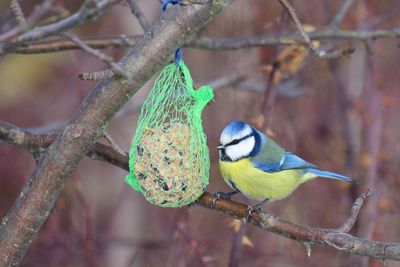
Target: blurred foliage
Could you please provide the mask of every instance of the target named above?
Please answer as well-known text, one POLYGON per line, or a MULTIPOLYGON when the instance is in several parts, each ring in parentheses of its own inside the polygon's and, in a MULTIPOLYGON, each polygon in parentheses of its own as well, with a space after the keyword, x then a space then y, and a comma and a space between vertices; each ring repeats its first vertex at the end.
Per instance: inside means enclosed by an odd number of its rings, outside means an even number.
POLYGON ((52 64, 58 61, 63 60, 64 56, 57 54, 51 54, 47 55, 30 55, 28 61, 26 56, 16 55, 9 55, 0 61, 0 93, 2 97, 0 99, 0 108, 7 108, 17 104, 28 95, 33 93, 32 89, 38 86, 43 81, 52 77, 52 64))

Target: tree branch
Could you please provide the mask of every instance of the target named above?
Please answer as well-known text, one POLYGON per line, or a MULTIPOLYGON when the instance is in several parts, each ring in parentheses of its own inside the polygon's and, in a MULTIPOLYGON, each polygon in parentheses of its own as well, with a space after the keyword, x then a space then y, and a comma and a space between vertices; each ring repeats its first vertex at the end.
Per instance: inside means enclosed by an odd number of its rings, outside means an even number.
MULTIPOLYGON (((115 78, 98 83, 89 93, 63 130, 40 158, 39 163, 32 175, 29 177, 20 194, 9 212, 3 219, 0 226, 0 266, 17 266, 48 216, 72 171, 76 168, 83 157, 90 149, 91 145, 101 136, 108 122, 114 115, 153 74, 167 64, 172 57, 176 49, 191 37, 233 1, 231 0, 214 0, 205 5, 170 6, 150 31, 118 62, 130 75, 131 81, 115 78)), ((37 33, 26 34, 22 39, 27 40, 44 35, 37 33)), ((54 26, 45 33, 48 34, 53 33, 54 26)), ((67 29, 64 24, 58 31, 67 29)))
MULTIPOLYGON (((31 27, 31 25, 35 23, 48 11, 52 8, 54 7, 54 1, 56 0, 45 0, 40 4, 36 5, 33 11, 26 20, 26 25, 30 27, 31 27)), ((7 32, 0 34, 0 43, 5 41, 17 35, 21 32, 22 28, 18 26, 15 26, 7 31, 7 32)))
MULTIPOLYGON (((214 39, 206 37, 201 37, 190 42, 188 46, 196 48, 214 50, 233 50, 257 47, 284 45, 302 44, 303 43, 302 39, 291 34, 284 36, 258 35, 230 38, 214 39)), ((335 30, 337 31, 325 30, 317 31, 308 34, 311 40, 336 40, 359 41, 364 42, 374 40, 381 38, 392 38, 394 39, 400 37, 400 28, 395 29, 364 31, 353 31, 335 30)))
POLYGON ((289 16, 295 25, 300 35, 307 47, 313 55, 321 59, 332 59, 344 55, 351 53, 355 50, 353 49, 339 49, 328 53, 324 51, 319 50, 312 42, 309 36, 305 31, 301 23, 296 14, 295 10, 291 4, 286 0, 278 0, 285 9, 289 15, 289 16))
MULTIPOLYGON (((292 34, 276 36, 272 35, 257 35, 217 39, 206 37, 200 37, 184 44, 185 47, 190 47, 209 50, 231 50, 246 49, 256 47, 276 46, 281 45, 286 46, 296 44, 304 44, 302 39, 294 33, 292 34)), ((400 28, 394 29, 386 29, 366 31, 352 31, 323 29, 308 34, 311 40, 338 40, 367 42, 383 38, 390 38, 394 39, 400 37, 400 28)), ((70 50, 81 49, 79 45, 63 38, 54 38, 56 39, 46 40, 28 43, 23 46, 10 47, 7 53, 25 54, 48 53, 70 50)), ((120 48, 129 48, 143 36, 136 35, 117 35, 115 36, 85 37, 80 37, 83 43, 95 49, 120 48)))
POLYGON ((122 1, 123 0, 103 0, 98 2, 90 1, 85 1, 79 11, 72 15, 66 18, 55 23, 36 28, 28 32, 23 34, 17 38, 17 42, 23 42, 35 40, 44 38, 49 36, 58 34, 67 30, 73 27, 81 25, 89 21, 96 20, 98 17, 112 6, 122 1))
MULTIPOLYGON (((37 130, 33 130, 23 129, 0 120, 0 140, 32 153, 34 156, 43 153, 51 144, 60 132, 60 130, 51 130, 43 133, 37 130)), ((128 153, 117 150, 116 147, 106 145, 100 142, 96 142, 87 152, 87 156, 93 159, 102 160, 110 163, 128 171, 128 161, 126 161, 128 153)))
MULTIPOLYGON (((292 223, 278 217, 265 213, 255 213, 251 218, 250 223, 265 230, 299 242, 305 242, 314 245, 321 245, 337 249, 344 252, 372 257, 382 259, 400 260, 400 243, 389 243, 366 240, 356 237, 335 229, 327 229, 308 227, 292 223)), ((196 203, 201 206, 213 209, 239 219, 246 218, 248 206, 230 200, 220 199, 213 207, 213 202, 214 196, 206 192, 200 197, 196 203)))
POLYGON ((368 190, 364 192, 361 196, 359 196, 353 204, 351 211, 350 216, 343 225, 339 228, 338 227, 338 231, 342 232, 347 233, 349 232, 355 223, 362 206, 363 206, 364 202, 371 194, 371 190, 369 188, 368 190))
MULTIPOLYGON (((23 46, 14 46, 7 49, 8 53, 28 54, 45 53, 58 52, 67 50, 71 50, 82 49, 79 45, 72 41, 65 38, 53 38, 53 39, 34 42, 28 43, 23 46)), ((87 37, 80 37, 81 41, 86 45, 96 49, 119 48, 128 48, 133 46, 143 35, 117 35, 115 36, 87 37)))
MULTIPOLYGON (((298 242, 306 243, 310 245, 321 245, 333 248, 348 253, 362 255, 385 260, 388 259, 400 261, 400 243, 391 243, 372 241, 363 239, 347 234, 353 225, 364 202, 372 192, 369 189, 359 196, 353 204, 350 215, 339 229, 332 229, 316 228, 299 225, 267 213, 254 213, 250 219, 249 223, 259 227, 266 231, 274 233, 298 242)), ((0 121, 0 139, 24 149, 31 147, 44 149, 51 141, 48 133, 36 133, 22 129, 0 121), (15 131, 20 132, 26 136, 22 142, 20 137, 16 143, 13 137, 15 131)), ((214 196, 206 191, 194 204, 221 212, 237 219, 242 219, 247 217, 247 212, 248 206, 231 200, 220 199, 214 203, 214 196)), ((99 156, 94 158, 108 162, 125 170, 129 171, 129 159, 127 153, 121 154, 111 147, 97 142, 88 152, 89 156, 95 154, 99 156)), ((51 135, 53 139, 57 135, 51 135)))
POLYGON ((139 7, 136 1, 138 0, 127 0, 128 3, 132 13, 137 19, 142 28, 143 28, 144 32, 147 32, 150 27, 150 25, 146 18, 144 14, 139 7))
POLYGON ((329 26, 329 27, 334 28, 338 28, 346 15, 347 14, 354 3, 354 0, 343 0, 343 3, 338 12, 331 22, 329 26))
MULTIPOLYGON (((340 24, 354 2, 354 0, 344 0, 342 5, 330 24, 326 27, 311 33, 306 33, 293 8, 286 0, 279 0, 286 9, 299 32, 300 36, 295 33, 289 34, 285 36, 262 35, 258 36, 245 36, 236 38, 213 39, 206 37, 202 37, 189 41, 185 46, 203 49, 214 50, 230 50, 269 46, 301 44, 309 48, 312 54, 320 58, 328 59, 351 53, 354 49, 339 49, 328 53, 317 49, 312 43, 313 40, 347 40, 360 41, 366 43, 381 38, 396 38, 400 37, 400 29, 387 29, 367 31, 347 31, 339 29, 340 24)), ((78 12, 62 20, 52 24, 37 28, 20 36, 16 42, 6 43, 0 44, 0 54, 10 53, 29 54, 57 52, 67 50, 82 49, 82 46, 72 41, 62 38, 56 38, 48 40, 39 41, 35 41, 55 34, 59 31, 62 31, 96 18, 110 6, 120 1, 116 0, 104 0, 95 6, 95 8, 87 3, 83 5, 78 12)), ((118 48, 129 48, 142 36, 115 35, 117 36, 83 37, 79 37, 83 44, 95 49, 118 48)), ((147 31, 149 24, 135 2, 135 0, 129 0, 128 2, 133 13, 138 19, 143 28, 147 31)), ((203 4, 207 1, 183 1, 187 4, 203 4)))
POLYGON ((27 22, 25 16, 19 3, 18 0, 11 0, 10 7, 10 8, 14 14, 16 19, 18 23, 21 28, 26 28, 27 24, 27 22))
POLYGON ((47 25, 35 28, 17 37, 15 42, 9 43, 0 43, 0 55, 8 53, 8 51, 20 46, 27 42, 45 38, 54 35, 56 35, 69 29, 73 27, 81 25, 90 21, 96 19, 113 5, 123 0, 103 0, 98 2, 89 1, 85 1, 81 8, 75 13, 68 17, 54 23, 47 25))
POLYGON ((124 78, 129 79, 129 74, 125 72, 125 70, 115 62, 113 58, 106 55, 100 51, 91 47, 87 45, 77 36, 73 34, 69 33, 68 33, 63 34, 63 35, 79 46, 82 50, 91 55, 108 64, 119 74, 124 76, 124 78))

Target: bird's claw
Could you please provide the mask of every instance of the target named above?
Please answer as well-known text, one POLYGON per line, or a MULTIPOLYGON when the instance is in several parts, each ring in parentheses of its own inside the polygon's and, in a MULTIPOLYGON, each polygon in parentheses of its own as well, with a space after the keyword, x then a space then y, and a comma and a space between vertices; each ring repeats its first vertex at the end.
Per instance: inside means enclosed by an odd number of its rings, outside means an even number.
POLYGON ((233 195, 232 193, 218 192, 214 194, 214 198, 212 204, 214 207, 216 203, 216 202, 220 200, 221 198, 223 199, 230 200, 232 195, 233 195))
POLYGON ((262 207, 265 203, 269 201, 269 199, 264 199, 264 200, 253 206, 249 206, 247 210, 247 214, 246 218, 247 222, 249 222, 251 218, 253 213, 255 212, 260 213, 262 212, 262 207))
POLYGON ((252 217, 254 212, 256 212, 258 213, 262 212, 261 207, 263 207, 259 204, 258 204, 254 206, 249 206, 246 213, 247 213, 246 217, 246 221, 249 222, 250 222, 251 217, 252 217))

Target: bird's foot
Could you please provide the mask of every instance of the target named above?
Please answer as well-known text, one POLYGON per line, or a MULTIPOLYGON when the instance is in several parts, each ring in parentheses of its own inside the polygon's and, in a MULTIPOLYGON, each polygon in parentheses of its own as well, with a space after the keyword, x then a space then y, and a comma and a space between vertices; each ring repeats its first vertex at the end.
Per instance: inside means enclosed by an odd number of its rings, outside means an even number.
POLYGON ((249 222, 250 222, 251 217, 252 217, 254 212, 258 213, 262 211, 260 206, 258 204, 254 206, 249 206, 247 210, 246 221, 249 222))
POLYGON ((258 213, 262 212, 262 207, 268 200, 267 198, 259 203, 253 206, 248 207, 247 211, 246 220, 248 222, 250 221, 251 217, 252 217, 254 212, 258 213))
POLYGON ((234 192, 227 192, 229 193, 223 192, 218 192, 214 194, 213 205, 214 206, 216 202, 220 200, 221 198, 224 199, 230 200, 232 195, 237 194, 235 193, 239 193, 236 191, 232 191, 234 192))

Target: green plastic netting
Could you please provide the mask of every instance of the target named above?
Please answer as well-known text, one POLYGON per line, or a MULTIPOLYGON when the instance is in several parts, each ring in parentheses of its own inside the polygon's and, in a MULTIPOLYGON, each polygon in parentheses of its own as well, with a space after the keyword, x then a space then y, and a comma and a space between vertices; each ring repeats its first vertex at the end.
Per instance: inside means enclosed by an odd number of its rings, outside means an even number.
POLYGON ((149 202, 164 207, 181 207, 193 203, 205 190, 208 183, 210 162, 205 133, 203 133, 201 115, 202 110, 213 97, 213 91, 211 87, 205 86, 194 91, 192 80, 188 68, 181 60, 179 63, 173 63, 165 67, 159 76, 142 107, 136 132, 132 141, 129 157, 130 174, 126 178, 126 182, 136 190, 141 191, 149 202))

